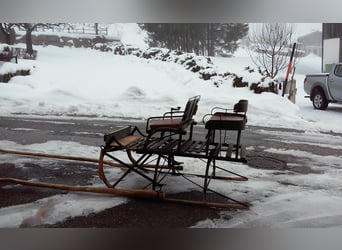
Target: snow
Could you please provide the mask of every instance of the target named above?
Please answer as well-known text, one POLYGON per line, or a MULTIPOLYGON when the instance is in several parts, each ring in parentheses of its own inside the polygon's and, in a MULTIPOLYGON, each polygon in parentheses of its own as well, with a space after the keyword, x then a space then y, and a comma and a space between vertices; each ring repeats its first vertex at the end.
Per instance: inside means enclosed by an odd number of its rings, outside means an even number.
POLYGON ((0 74, 2 75, 6 74, 11 73, 22 70, 27 70, 31 69, 22 65, 8 62, 0 62, 0 74))
MULTIPOLYGON (((50 224, 56 223, 64 220, 69 217, 84 215, 85 216, 91 213, 95 213, 125 203, 128 199, 121 197, 115 197, 108 195, 99 195, 79 192, 73 193, 55 195, 41 199, 31 203, 6 207, 0 209, 0 228, 27 227, 37 226, 43 223, 50 224), (42 216, 39 216, 42 209, 46 210, 42 216)), ((22 145, 9 141, 2 140, 0 143, 0 148, 10 148, 14 150, 56 154, 74 156, 75 152, 74 149, 78 148, 77 156, 90 157, 97 158, 98 154, 98 147, 85 146, 75 142, 55 141, 49 141, 45 143, 32 144, 28 145, 22 145)), ((27 159, 19 157, 12 156, 11 161, 22 168, 21 163, 27 161, 27 159)), ((94 178, 94 182, 92 186, 96 186, 103 187, 103 183, 94 178)), ((4 188, 15 188, 17 185, 9 185, 4 188)), ((3 158, 3 155, 0 155, 0 162, 3 158)), ((41 159, 48 162, 52 160, 41 159)))
POLYGON ((108 197, 107 195, 93 195, 78 193, 70 193, 65 195, 58 195, 38 200, 32 203, 8 207, 1 209, 0 214, 1 228, 25 227, 29 227, 41 225, 43 219, 44 219, 44 223, 51 224, 59 222, 69 217, 79 216, 81 215, 86 216, 91 213, 95 213, 116 206, 125 202, 125 198, 108 197), (48 208, 48 210, 44 216, 37 216, 37 211, 41 211, 42 208, 46 207, 46 204, 51 204, 48 208))
POLYGON ((115 39, 119 40, 125 44, 129 44, 135 46, 136 46, 142 49, 147 49, 147 44, 146 42, 147 38, 147 34, 145 31, 141 30, 137 24, 133 23, 116 23, 108 26, 108 34, 109 38, 115 39))
MULTIPOLYGON (((188 98, 195 95, 201 95, 198 112, 196 118, 199 122, 214 106, 231 107, 240 99, 249 99, 248 125, 299 129, 306 133, 276 132, 281 142, 295 144, 299 138, 302 144, 327 146, 335 144, 338 149, 342 148, 340 137, 325 135, 320 132, 329 132, 342 133, 342 106, 330 103, 328 111, 315 111, 303 90, 304 74, 320 72, 322 59, 312 54, 299 61, 296 71, 297 90, 296 103, 292 103, 285 97, 271 93, 255 94, 247 88, 233 88, 230 81, 225 82, 218 88, 209 81, 201 80, 197 75, 174 63, 143 59, 133 56, 123 56, 82 48, 64 48, 35 46, 38 52, 37 61, 19 60, 19 65, 31 69, 31 75, 23 77, 14 77, 8 84, 0 84, 0 116, 11 116, 22 114, 31 116, 40 115, 56 117, 74 115, 78 117, 89 116, 106 119, 121 117, 131 117, 142 119, 161 114, 175 106, 184 106, 188 98)), ((342 227, 342 199, 340 182, 342 173, 339 163, 342 159, 337 155, 319 156, 305 151, 268 148, 268 152, 298 156, 312 160, 313 167, 324 172, 320 174, 294 174, 284 173, 275 175, 276 170, 255 169, 236 163, 229 163, 230 170, 239 172, 249 177, 249 181, 240 184, 221 182, 214 184, 216 189, 251 202, 251 209, 247 211, 235 211, 221 212, 221 219, 200 221, 193 227, 342 227), (233 219, 226 220, 227 216, 233 219)), ((126 202, 125 198, 76 193, 67 193, 44 198, 32 203, 0 208, 0 228, 9 227, 18 227, 31 220, 31 226, 41 223, 55 223, 71 216, 85 215, 119 205, 126 202), (42 208, 47 209, 47 215, 41 218, 37 214, 42 208)), ((8 141, 0 140, 0 148, 69 155, 92 157, 98 158, 98 148, 86 146, 76 142, 53 141, 37 144, 23 145, 8 141)), ((248 82, 257 79, 257 75, 248 73, 244 67, 253 65, 247 53, 240 48, 231 58, 212 58, 219 71, 228 71, 244 77, 248 82)), ((110 31, 112 36, 127 41, 135 40, 143 47, 143 39, 137 40, 135 27, 132 23, 130 32, 118 25, 110 31)), ((175 192, 193 189, 178 179, 171 180, 178 185, 172 185, 169 192, 175 192)), ((26 158, 17 158, 13 156, 12 161, 20 164, 26 158)), ((196 159, 184 159, 185 163, 193 166, 196 159)), ((98 180, 94 180, 93 186, 103 186, 98 180)), ((121 172, 113 168, 111 174, 116 175, 121 172)), ((261 130, 260 133, 271 133, 261 130)), ((6 156, 0 155, 0 160, 6 156)))
MULTIPOLYGON (((230 107, 240 99, 249 99, 249 125, 295 128, 307 130, 312 130, 341 132, 339 109, 339 105, 330 105, 335 112, 314 111, 309 100, 304 98, 303 85, 304 74, 320 71, 320 58, 313 55, 304 58, 299 62, 296 76, 298 92, 295 105, 287 99, 270 93, 255 94, 247 88, 233 88, 229 81, 217 88, 208 81, 203 81, 196 75, 177 64, 140 58, 133 56, 124 56, 114 55, 109 52, 99 52, 91 49, 59 48, 51 46, 44 47, 36 46, 39 53, 37 61, 20 60, 20 65, 31 68, 31 75, 24 77, 15 77, 7 84, 0 84, 0 95, 1 115, 25 114, 34 115, 50 115, 54 116, 67 115, 107 117, 117 117, 124 116, 145 119, 151 116, 162 113, 172 106, 183 106, 189 97, 200 94, 201 98, 199 110, 197 116, 199 120, 215 106, 230 107), (325 120, 335 121, 326 125, 325 120)), ((229 58, 212 58, 218 70, 232 72, 244 77, 247 82, 258 78, 257 73, 249 73, 245 70, 246 66, 253 66, 247 54, 242 51, 238 51, 235 57, 229 58)))

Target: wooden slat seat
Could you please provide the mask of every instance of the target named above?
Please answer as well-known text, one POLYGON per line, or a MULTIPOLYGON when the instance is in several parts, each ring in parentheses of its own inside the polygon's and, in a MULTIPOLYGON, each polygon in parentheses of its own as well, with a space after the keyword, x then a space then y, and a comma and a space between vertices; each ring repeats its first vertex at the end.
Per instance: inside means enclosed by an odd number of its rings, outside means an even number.
POLYGON ((205 124, 205 128, 208 129, 212 129, 231 130, 241 130, 245 129, 246 123, 246 119, 244 115, 237 114, 223 113, 216 113, 214 114, 213 114, 209 121, 205 124))
POLYGON ((178 118, 179 119, 167 119, 154 121, 150 123, 150 129, 153 130, 160 128, 164 128, 166 127, 170 128, 181 129, 183 126, 183 120, 178 118))
POLYGON ((146 125, 146 132, 149 134, 159 129, 165 129, 163 130, 172 129, 176 129, 179 133, 184 132, 186 128, 194 123, 193 117, 196 113, 198 108, 198 103, 200 99, 200 96, 194 96, 188 100, 186 105, 184 111, 180 111, 179 109, 171 109, 171 112, 167 112, 162 116, 152 117, 148 118, 146 125))
MULTIPOLYGON (((218 107, 216 107, 211 110, 211 114, 205 115, 203 118, 203 122, 205 123, 205 127, 208 131, 207 136, 207 147, 215 142, 215 132, 220 131, 235 130, 237 131, 237 134, 235 150, 235 158, 237 159, 239 158, 240 144, 241 131, 245 129, 247 121, 247 117, 246 113, 248 108, 248 100, 239 100, 239 102, 234 105, 233 112, 228 112, 229 109, 218 107), (206 122, 205 121, 205 117, 211 117, 206 122), (213 112, 216 110, 222 110, 218 112, 213 112)), ((223 139, 220 133, 219 140, 219 144, 221 141, 225 142, 227 135, 225 131, 223 139)), ((232 150, 228 149, 226 153, 226 158, 230 160, 231 156, 232 150)))

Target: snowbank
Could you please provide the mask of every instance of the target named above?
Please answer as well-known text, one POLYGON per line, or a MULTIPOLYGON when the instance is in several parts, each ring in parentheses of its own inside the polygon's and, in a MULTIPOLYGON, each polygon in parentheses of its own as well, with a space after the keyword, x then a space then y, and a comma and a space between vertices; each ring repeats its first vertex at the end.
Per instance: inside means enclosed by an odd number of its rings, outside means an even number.
MULTIPOLYGON (((305 98, 302 83, 305 75, 297 73, 295 77, 297 81, 297 90, 296 105, 279 95, 269 93, 255 94, 247 88, 233 88, 231 82, 228 81, 216 88, 211 82, 200 79, 192 72, 177 64, 132 56, 121 56, 89 49, 61 48, 50 46, 44 47, 36 46, 39 55, 36 61, 26 60, 20 60, 20 64, 31 69, 31 75, 26 77, 14 77, 9 84, 0 84, 0 103, 2 107, 0 115, 26 114, 33 115, 66 115, 106 117, 134 117, 144 119, 154 115, 158 115, 168 111, 171 106, 183 106, 189 97, 200 94, 201 98, 197 119, 199 120, 215 106, 231 107, 240 99, 249 99, 248 124, 253 125, 294 128, 306 130, 317 130, 341 132, 342 128, 338 125, 342 122, 339 105, 332 105, 328 111, 318 111, 313 109, 309 100, 305 98)), ((259 77, 256 73, 249 73, 245 68, 252 64, 248 56, 239 50, 235 57, 229 58, 211 58, 218 71, 230 71, 242 76, 248 81, 252 81, 259 77)), ((320 58, 312 55, 301 59, 297 66, 297 72, 307 73, 316 72, 320 66, 320 58)))

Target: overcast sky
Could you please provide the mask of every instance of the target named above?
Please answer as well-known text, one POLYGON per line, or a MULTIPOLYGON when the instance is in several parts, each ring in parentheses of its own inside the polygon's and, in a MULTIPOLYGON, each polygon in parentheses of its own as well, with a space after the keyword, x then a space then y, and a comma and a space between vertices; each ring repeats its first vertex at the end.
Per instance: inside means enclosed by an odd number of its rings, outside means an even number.
POLYGON ((295 23, 294 26, 295 32, 301 35, 302 35, 313 32, 314 31, 321 31, 322 29, 322 23, 295 23))
MULTIPOLYGON (((295 35, 298 37, 316 31, 322 31, 322 23, 292 23, 295 35)), ((262 26, 263 23, 250 23, 250 32, 252 32, 256 29, 262 26)))

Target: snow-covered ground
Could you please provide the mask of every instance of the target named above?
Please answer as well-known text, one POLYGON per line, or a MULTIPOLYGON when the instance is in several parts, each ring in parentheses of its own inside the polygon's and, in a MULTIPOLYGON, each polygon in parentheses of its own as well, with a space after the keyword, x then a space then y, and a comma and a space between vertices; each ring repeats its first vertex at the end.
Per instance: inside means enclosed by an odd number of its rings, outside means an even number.
MULTIPOLYGON (((31 76, 15 77, 7 84, 0 83, 0 116, 25 115, 47 115, 57 117, 72 115, 76 116, 93 116, 104 119, 111 119, 115 117, 132 117, 142 119, 163 113, 173 106, 184 106, 188 98, 195 95, 202 95, 196 117, 198 121, 215 106, 230 107, 240 99, 249 99, 248 125, 301 129, 307 132, 296 136, 290 133, 279 135, 279 140, 295 143, 299 137, 301 141, 307 135, 315 135, 315 141, 305 141, 309 145, 331 144, 332 138, 319 132, 331 132, 342 133, 342 106, 331 104, 327 111, 314 110, 309 100, 304 98, 303 83, 305 73, 320 72, 321 59, 313 54, 299 60, 296 71, 297 91, 295 105, 286 98, 271 93, 255 94, 247 88, 233 88, 229 81, 217 88, 211 82, 199 79, 197 75, 177 64, 144 59, 133 56, 120 56, 88 49, 63 48, 34 46, 38 51, 37 61, 19 60, 20 64, 31 68, 31 76)), ((304 151, 283 152, 282 149, 274 148, 269 151, 297 155, 313 159, 313 166, 324 170, 324 174, 275 175, 273 170, 254 169, 236 164, 229 165, 232 171, 237 170, 251 179, 237 186, 233 183, 216 184, 218 189, 251 202, 251 210, 234 212, 231 220, 224 219, 226 211, 222 213, 222 219, 199 222, 195 227, 203 227, 342 227, 342 201, 340 180, 342 174, 340 166, 341 156, 318 157, 304 151)), ((86 194, 66 194, 51 197, 27 204, 0 209, 0 227, 18 227, 26 219, 34 215, 38 209, 47 204, 51 207, 49 214, 42 223, 54 223, 62 220, 69 216, 84 215, 111 207, 126 201, 123 197, 112 199, 86 194)), ((84 155, 97 157, 98 149, 73 142, 50 141, 46 143, 25 146, 0 139, 0 148, 39 151, 60 154, 84 155)), ((219 70, 232 72, 252 80, 254 76, 243 70, 247 66, 253 66, 248 56, 243 50, 239 50, 232 58, 212 58, 219 70)), ((173 192, 179 191, 176 184, 173 192)), ((340 147, 339 139, 335 144, 340 147)), ((93 185, 101 185, 95 181, 93 185)), ((188 188, 182 185, 182 190, 188 188)))
MULTIPOLYGON (((124 116, 129 117, 144 118, 161 113, 171 106, 183 106, 188 98, 199 93, 201 97, 197 118, 199 119, 214 106, 230 107, 240 99, 249 99, 249 124, 265 126, 294 128, 308 130, 329 131, 342 132, 340 110, 340 105, 330 105, 331 109, 327 112, 314 110, 309 100, 304 98, 303 85, 304 73, 319 72, 321 59, 313 55, 301 59, 297 66, 297 72, 296 76, 298 92, 296 98, 296 104, 291 103, 288 99, 270 93, 254 94, 247 88, 233 88, 229 80, 218 88, 208 81, 204 81, 181 65, 129 56, 120 56, 88 49, 60 48, 50 46, 44 47, 35 46, 39 54, 37 61, 20 60, 20 64, 31 68, 31 75, 24 77, 15 77, 7 84, 0 84, 0 115, 22 114, 35 115, 70 115, 108 117, 117 117, 124 116)), ((245 66, 253 66, 247 54, 239 50, 233 58, 213 58, 218 70, 234 72, 249 81, 258 76, 249 73, 245 70, 245 66)))

